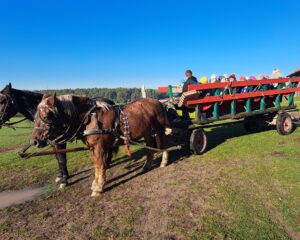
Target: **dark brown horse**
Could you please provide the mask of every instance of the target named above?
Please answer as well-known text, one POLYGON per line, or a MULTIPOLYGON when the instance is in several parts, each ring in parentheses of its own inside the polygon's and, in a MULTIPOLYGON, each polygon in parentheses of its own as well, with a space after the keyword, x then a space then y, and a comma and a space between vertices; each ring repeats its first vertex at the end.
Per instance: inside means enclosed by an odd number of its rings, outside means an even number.
MULTIPOLYGON (((8 84, 0 93, 0 127, 6 124, 7 120, 8 121, 18 113, 21 113, 27 120, 33 121, 36 111, 37 107, 40 102, 42 98, 43 94, 33 92, 29 91, 24 91, 12 88, 11 84, 8 84)), ((59 170, 58 176, 56 178, 56 182, 60 183, 60 187, 63 187, 67 185, 67 180, 69 176, 67 168, 67 163, 66 154, 56 154, 56 158, 58 162, 59 170)), ((67 144, 56 145, 56 149, 65 149, 67 144)))
MULTIPOLYGON (((34 129, 32 133, 31 140, 32 145, 39 147, 47 146, 47 142, 51 144, 55 143, 61 139, 67 139, 73 137, 81 138, 86 145, 91 149, 95 172, 95 178, 92 184, 92 196, 96 196, 103 192, 106 179, 106 171, 107 167, 106 160, 113 145, 120 141, 119 136, 127 136, 126 140, 137 140, 144 138, 147 146, 153 147, 156 146, 161 149, 165 149, 165 128, 168 127, 168 122, 165 109, 159 101, 154 99, 141 99, 133 102, 122 107, 113 107, 102 101, 94 101, 87 97, 67 95, 57 97, 44 95, 42 102, 39 104, 34 122, 34 129), (102 130, 102 134, 94 135, 83 137, 82 132, 95 129, 102 130)), ((153 151, 148 151, 147 159, 143 169, 148 169, 151 165, 153 157, 153 151)), ((164 150, 161 165, 162 168, 168 164, 168 153, 164 150)))
MULTIPOLYGON (((20 113, 28 120, 33 122, 36 111, 38 104, 42 101, 43 94, 37 93, 36 92, 20 90, 12 88, 12 84, 8 84, 0 93, 0 128, 3 126, 12 118, 18 113, 20 113)), ((65 187, 68 183, 69 174, 67 167, 67 161, 66 154, 56 154, 56 158, 58 162, 59 170, 58 176, 56 178, 56 182, 60 184, 60 188, 65 187)), ((65 143, 55 145, 55 149, 66 149, 66 143, 65 143)), ((113 102, 106 99, 102 99, 110 104, 114 104, 113 102)))

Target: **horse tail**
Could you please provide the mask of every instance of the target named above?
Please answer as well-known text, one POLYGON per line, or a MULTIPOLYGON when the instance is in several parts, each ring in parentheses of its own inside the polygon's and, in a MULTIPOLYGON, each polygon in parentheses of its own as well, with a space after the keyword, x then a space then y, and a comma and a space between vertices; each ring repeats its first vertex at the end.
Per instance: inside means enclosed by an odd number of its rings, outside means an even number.
POLYGON ((168 115, 166 108, 164 107, 162 103, 160 103, 161 107, 161 109, 163 116, 164 122, 163 127, 164 125, 164 131, 165 135, 170 135, 172 132, 171 126, 168 115))
POLYGON ((153 126, 157 134, 156 139, 156 146, 159 148, 164 148, 165 146, 165 140, 166 142, 165 136, 168 135, 171 129, 166 110, 163 105, 159 102, 158 102, 156 107, 155 116, 154 114, 155 119, 154 124, 153 126))
MULTIPOLYGON (((166 149, 167 145, 167 140, 166 135, 172 134, 171 133, 172 131, 170 127, 170 123, 168 117, 167 112, 162 103, 159 102, 159 111, 161 114, 162 115, 158 116, 158 121, 160 121, 160 129, 156 137, 156 143, 158 148, 161 149, 166 149)), ((164 167, 167 166, 169 157, 169 155, 167 151, 163 151, 162 156, 162 160, 160 166, 160 167, 164 167)))

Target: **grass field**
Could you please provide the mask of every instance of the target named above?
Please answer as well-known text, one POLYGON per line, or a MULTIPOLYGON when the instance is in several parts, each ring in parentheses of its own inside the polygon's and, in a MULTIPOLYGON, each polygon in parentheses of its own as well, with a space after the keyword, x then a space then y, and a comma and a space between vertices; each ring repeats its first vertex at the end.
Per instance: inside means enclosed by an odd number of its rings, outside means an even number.
MULTIPOLYGON (((49 189, 39 200, 0 210, 0 239, 273 239, 300 239, 300 129, 288 136, 281 136, 273 129, 267 128, 256 134, 247 134, 242 125, 236 125, 227 127, 208 129, 209 151, 201 156, 193 156, 183 151, 170 154, 171 164, 165 169, 158 168, 159 158, 151 171, 144 173, 140 169, 144 161, 144 150, 133 148, 133 158, 129 159, 122 151, 116 156, 108 173, 108 181, 105 193, 97 199, 90 198, 90 189, 93 173, 89 152, 68 153, 68 165, 71 173, 75 174, 72 185, 62 191, 56 190, 54 182, 57 169, 57 163, 53 156, 34 158, 22 160, 17 157, 18 148, 27 141, 31 128, 21 128, 16 131, 4 128, 0 130, 0 190, 21 189, 26 187, 45 186, 49 189)), ((26 122, 18 125, 22 127, 30 127, 31 123, 26 122)))

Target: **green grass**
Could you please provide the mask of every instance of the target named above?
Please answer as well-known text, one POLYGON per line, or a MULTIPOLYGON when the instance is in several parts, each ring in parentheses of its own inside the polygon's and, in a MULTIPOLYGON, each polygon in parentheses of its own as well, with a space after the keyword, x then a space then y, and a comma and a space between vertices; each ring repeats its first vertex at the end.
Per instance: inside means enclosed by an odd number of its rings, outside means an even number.
POLYGON ((243 133, 242 126, 235 126, 221 129, 209 131, 209 139, 214 142, 219 145, 212 149, 203 156, 207 164, 216 164, 220 166, 218 177, 214 183, 217 190, 215 198, 211 201, 216 201, 215 204, 227 214, 233 229, 226 229, 227 226, 219 225, 215 226, 218 221, 208 215, 208 220, 213 232, 220 231, 225 233, 234 239, 284 239, 288 238, 285 233, 286 228, 292 227, 296 232, 300 232, 300 170, 300 152, 299 148, 300 134, 299 130, 288 136, 279 136, 276 131, 272 130, 244 136, 236 135, 236 133, 243 133), (225 136, 233 137, 220 144, 218 144, 218 138, 227 138, 225 136))
MULTIPOLYGON (((174 206, 167 209, 157 208, 157 221, 172 216, 168 223, 171 234, 183 239, 297 239, 300 232, 300 129, 296 130, 293 134, 286 136, 280 136, 273 128, 254 134, 247 134, 241 125, 237 125, 218 128, 207 129, 210 150, 201 156, 192 156, 188 159, 183 160, 185 165, 191 169, 191 173, 183 176, 179 175, 169 181, 167 187, 175 186, 186 191, 187 195, 192 193, 193 199, 179 197, 174 206), (201 179, 193 172, 198 170, 205 176, 201 179), (197 207, 202 207, 202 211, 189 215, 197 207), (205 203, 198 203, 196 199, 205 196, 205 203), (206 187, 211 191, 205 191, 206 187), (188 226, 186 222, 191 222, 188 226)), ((17 149, 0 154, 0 190, 24 188, 25 186, 46 185, 53 182, 57 168, 57 163, 53 156, 34 158, 23 160, 17 157, 17 149)), ((91 232, 91 239, 104 239, 115 231, 119 231, 115 236, 121 239, 129 239, 134 236, 135 227, 146 223, 140 220, 149 213, 143 211, 144 205, 140 203, 135 206, 135 210, 113 217, 119 221, 119 230, 109 229, 109 226, 96 225, 91 232)), ((19 146, 26 143, 30 129, 19 129, 15 131, 3 128, 0 132, 1 137, 0 142, 1 147, 19 146)), ((70 172, 81 166, 91 164, 90 154, 86 152, 68 154, 70 172)), ((118 198, 106 193, 111 201, 120 201, 120 207, 131 205, 130 191, 126 191, 126 197, 118 198)), ((95 219, 95 214, 94 208, 87 205, 85 209, 88 218, 95 219)), ((32 124, 24 122, 19 126, 29 126, 32 124)), ((171 194, 182 194, 181 189, 171 194)), ((125 152, 121 151, 119 157, 123 156, 125 152)), ((72 147, 82 143, 73 143, 72 147)), ((104 217, 110 219, 110 214, 104 217)), ((139 149, 133 148, 134 153, 139 149)), ((171 171, 167 167, 164 171, 171 171)), ((181 166, 179 161, 177 169, 181 166)), ((3 222, 3 227, 8 227, 3 222)), ((159 174, 165 174, 160 170, 159 174)))
MULTIPOLYGON (((16 130, 4 127, 0 131, 0 149, 4 149, 4 152, 0 152, 0 175, 2 178, 0 182, 0 191, 11 189, 21 189, 29 185, 35 184, 36 185, 45 185, 53 182, 58 171, 58 165, 54 155, 50 155, 41 157, 35 157, 27 159, 21 159, 18 155, 19 150, 28 142, 32 129, 32 122, 26 121, 16 125, 16 130)), ((91 155, 87 150, 82 152, 68 153, 68 170, 71 172, 80 167, 92 164, 91 155)), ((79 141, 68 144, 68 148, 78 147, 83 146, 83 142, 79 141)), ((119 155, 120 156, 124 155, 123 149, 121 149, 119 155)), ((138 148, 132 147, 132 152, 135 152, 138 148)), ((33 148, 28 151, 29 152, 38 150, 33 148)), ((17 121, 20 118, 16 118, 11 121, 17 121)))

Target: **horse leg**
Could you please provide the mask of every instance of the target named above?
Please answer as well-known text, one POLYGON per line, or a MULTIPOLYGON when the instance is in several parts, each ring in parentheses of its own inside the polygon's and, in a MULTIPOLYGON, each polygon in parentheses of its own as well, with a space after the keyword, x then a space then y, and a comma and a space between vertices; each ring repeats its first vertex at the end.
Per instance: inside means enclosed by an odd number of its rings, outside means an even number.
POLYGON ((106 161, 107 151, 105 151, 103 146, 98 146, 100 145, 96 146, 95 147, 92 155, 93 159, 95 172, 95 178, 92 184, 92 186, 91 188, 93 192, 92 192, 91 196, 94 197, 98 196, 103 192, 106 179, 106 161))
MULTIPOLYGON (((164 133, 158 133, 156 137, 156 139, 157 145, 159 149, 165 149, 166 145, 165 141, 165 137, 164 133)), ((163 151, 161 165, 160 163, 160 167, 166 167, 168 164, 169 155, 167 151, 163 151)))
POLYGON ((62 180, 62 174, 63 176, 62 172, 62 169, 59 156, 61 155, 57 154, 54 156, 56 157, 59 169, 58 170, 58 174, 55 180, 56 183, 60 183, 62 180))
MULTIPOLYGON (((150 150, 147 150, 147 158, 145 163, 143 167, 143 171, 147 171, 151 168, 153 159, 154 152, 150 150)), ((149 135, 145 136, 144 138, 147 146, 153 147, 155 146, 155 142, 153 137, 152 137, 150 133, 149 135)))
MULTIPOLYGON (((56 156, 58 163, 60 171, 60 173, 58 177, 56 178, 56 182, 60 182, 60 188, 64 188, 68 183, 69 174, 67 168, 67 164, 66 153, 61 153, 63 154, 56 154, 56 156)), ((56 145, 57 149, 66 149, 66 144, 62 144, 60 145, 56 145)))
POLYGON ((106 162, 107 168, 109 168, 112 160, 113 154, 113 150, 114 149, 110 148, 107 154, 107 158, 106 162))

